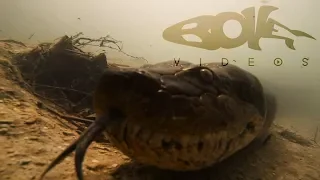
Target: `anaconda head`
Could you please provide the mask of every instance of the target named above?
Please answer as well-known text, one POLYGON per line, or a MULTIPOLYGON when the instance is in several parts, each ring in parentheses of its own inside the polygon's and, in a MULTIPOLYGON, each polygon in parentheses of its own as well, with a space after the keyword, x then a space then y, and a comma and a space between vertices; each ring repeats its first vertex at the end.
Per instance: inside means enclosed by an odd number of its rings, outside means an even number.
POLYGON ((180 170, 192 170, 199 169, 220 161, 242 148, 255 138, 264 123, 263 114, 264 101, 262 89, 259 83, 247 77, 244 71, 238 72, 233 71, 234 77, 225 69, 202 67, 196 67, 192 65, 171 67, 158 65, 142 68, 138 70, 109 70, 105 72, 95 92, 94 105, 97 116, 104 116, 108 109, 116 109, 122 112, 126 116, 125 120, 108 127, 106 131, 112 143, 125 154, 139 162, 167 169, 180 170))
POLYGON ((200 67, 182 61, 179 66, 172 67, 169 62, 146 66, 139 69, 106 70, 98 84, 94 96, 94 107, 97 118, 84 133, 59 155, 47 168, 42 174, 40 179, 68 155, 75 150, 75 165, 78 179, 83 180, 82 163, 87 149, 95 138, 105 132, 113 144, 125 154, 139 162, 161 168, 175 170, 197 170, 221 161, 247 145, 261 132, 265 124, 265 100, 261 84, 254 76, 243 70, 234 66, 222 67, 216 64, 211 64, 210 66, 200 67))

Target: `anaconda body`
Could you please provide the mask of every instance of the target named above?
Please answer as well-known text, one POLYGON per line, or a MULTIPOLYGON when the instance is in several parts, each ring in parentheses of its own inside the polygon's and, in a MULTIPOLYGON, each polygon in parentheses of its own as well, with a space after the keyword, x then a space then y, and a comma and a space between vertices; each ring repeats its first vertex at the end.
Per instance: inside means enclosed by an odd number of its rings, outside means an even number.
POLYGON ((144 66, 138 69, 107 70, 103 75, 96 89, 94 97, 94 103, 97 119, 80 138, 67 148, 49 167, 46 172, 56 165, 68 154, 76 149, 76 168, 78 177, 82 180, 81 166, 86 149, 95 137, 103 132, 107 134, 114 146, 136 161, 161 168, 181 171, 201 169, 221 161, 243 148, 255 140, 266 137, 267 131, 274 117, 276 104, 273 96, 266 95, 260 82, 254 75, 234 65, 223 66, 219 63, 212 63, 199 66, 186 62, 182 62, 177 66, 173 66, 173 61, 144 66))

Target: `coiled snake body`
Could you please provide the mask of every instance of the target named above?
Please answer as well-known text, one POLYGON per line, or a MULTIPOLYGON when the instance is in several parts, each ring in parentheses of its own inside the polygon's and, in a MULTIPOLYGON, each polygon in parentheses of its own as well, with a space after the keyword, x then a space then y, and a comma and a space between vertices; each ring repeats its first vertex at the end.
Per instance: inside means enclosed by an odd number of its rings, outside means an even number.
POLYGON ((106 133, 114 146, 133 159, 142 163, 156 166, 160 168, 182 171, 201 169, 221 161, 243 148, 252 142, 265 139, 276 112, 276 103, 274 97, 265 93, 259 80, 252 74, 234 65, 223 66, 219 63, 211 63, 200 66, 185 62, 180 62, 179 66, 174 66, 172 61, 151 65, 147 65, 137 69, 106 70, 101 79, 94 94, 94 106, 97 118, 83 134, 53 161, 42 175, 41 178, 52 168, 72 152, 76 150, 75 161, 78 179, 82 180, 82 162, 88 147, 96 136, 106 133))

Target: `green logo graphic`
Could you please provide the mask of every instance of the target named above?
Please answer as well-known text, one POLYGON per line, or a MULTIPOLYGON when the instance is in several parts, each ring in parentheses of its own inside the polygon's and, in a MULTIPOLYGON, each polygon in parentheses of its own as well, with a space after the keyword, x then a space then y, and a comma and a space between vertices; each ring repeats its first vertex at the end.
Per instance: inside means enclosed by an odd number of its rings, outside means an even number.
POLYGON ((259 44, 260 38, 267 38, 284 40, 287 47, 295 51, 294 40, 290 38, 282 36, 274 35, 273 32, 277 32, 274 25, 276 25, 288 31, 298 37, 303 37, 316 40, 314 37, 302 31, 292 29, 269 17, 272 12, 278 9, 277 7, 269 6, 263 6, 259 8, 258 17, 255 17, 255 7, 251 7, 243 10, 241 14, 236 12, 223 12, 216 15, 206 15, 197 17, 183 21, 165 29, 163 33, 163 38, 168 41, 179 44, 210 50, 216 50, 220 48, 230 49, 238 47, 247 42, 250 49, 257 50, 262 50, 259 44), (223 30, 224 24, 230 20, 236 20, 241 24, 242 30, 240 35, 236 38, 230 38, 226 36, 223 30), (203 42, 193 42, 185 40, 181 35, 191 35, 189 34, 198 36, 203 42), (197 27, 190 29, 183 29, 184 25, 197 23, 197 27))

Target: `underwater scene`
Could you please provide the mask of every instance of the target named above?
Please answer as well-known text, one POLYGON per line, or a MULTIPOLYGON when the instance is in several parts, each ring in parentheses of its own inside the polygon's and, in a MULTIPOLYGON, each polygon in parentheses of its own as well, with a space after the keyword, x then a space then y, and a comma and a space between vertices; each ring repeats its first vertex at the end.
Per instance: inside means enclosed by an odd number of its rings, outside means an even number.
POLYGON ((243 1, 231 0, 226 1, 212 0, 186 1, 130 0, 45 0, 0 0, 0 162, 0 180, 177 180, 320 180, 320 52, 320 25, 317 18, 320 1, 313 0, 303 1, 247 0, 243 1))

